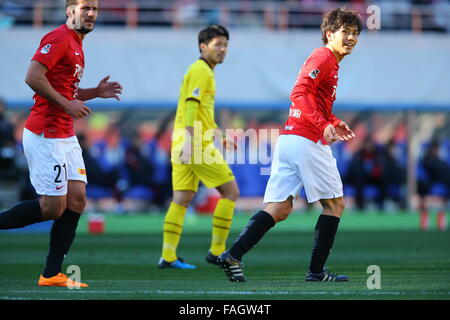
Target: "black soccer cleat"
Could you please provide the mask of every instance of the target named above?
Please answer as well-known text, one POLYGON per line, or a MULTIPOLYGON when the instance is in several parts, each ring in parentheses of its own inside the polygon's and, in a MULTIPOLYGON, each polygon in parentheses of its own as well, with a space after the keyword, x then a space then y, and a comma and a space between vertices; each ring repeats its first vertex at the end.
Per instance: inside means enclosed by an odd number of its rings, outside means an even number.
POLYGON ((205 258, 206 262, 212 264, 219 266, 220 266, 218 259, 218 256, 213 255, 209 250, 208 253, 205 258))
POLYGON ((235 259, 230 255, 228 251, 223 252, 220 256, 219 254, 218 261, 219 265, 224 271, 229 280, 233 282, 245 282, 247 281, 244 276, 242 268, 243 267, 243 263, 235 259))
POLYGON ((322 273, 315 274, 309 271, 307 272, 305 281, 309 281, 336 282, 342 282, 349 281, 349 277, 346 275, 337 275, 330 272, 327 267, 324 267, 322 273))

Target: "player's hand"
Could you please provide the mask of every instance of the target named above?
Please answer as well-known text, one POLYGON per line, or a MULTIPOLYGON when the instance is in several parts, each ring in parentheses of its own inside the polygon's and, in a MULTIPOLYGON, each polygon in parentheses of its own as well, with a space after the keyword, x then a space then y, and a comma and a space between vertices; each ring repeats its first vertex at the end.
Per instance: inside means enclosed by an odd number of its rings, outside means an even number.
POLYGON ((123 89, 119 82, 108 82, 108 81, 110 77, 109 75, 100 81, 97 87, 97 93, 98 97, 103 98, 114 98, 120 101, 120 97, 119 96, 122 92, 123 89))
POLYGON ((67 102, 67 103, 64 107, 64 111, 75 119, 81 119, 91 114, 92 114, 92 110, 84 104, 84 102, 80 100, 75 99, 67 102))
POLYGON ((193 147, 192 143, 188 141, 189 142, 184 142, 180 155, 180 159, 181 163, 186 164, 190 163, 191 161, 193 147))
POLYGON ((223 142, 223 148, 227 151, 229 152, 237 150, 237 144, 234 138, 230 137, 226 135, 225 135, 222 144, 223 142))
POLYGON ((354 133, 348 125, 343 121, 342 120, 336 128, 336 134, 341 137, 342 137, 343 140, 347 141, 352 139, 356 137, 355 133, 354 133))
POLYGON ((336 128, 331 124, 330 124, 324 129, 323 134, 324 138, 328 144, 331 144, 338 140, 343 140, 343 138, 338 135, 336 131, 336 128))
POLYGON ((217 141, 222 144, 223 150, 225 150, 229 152, 235 150, 237 150, 237 144, 234 138, 229 136, 219 128, 217 127, 215 130, 214 137, 215 141, 217 141))

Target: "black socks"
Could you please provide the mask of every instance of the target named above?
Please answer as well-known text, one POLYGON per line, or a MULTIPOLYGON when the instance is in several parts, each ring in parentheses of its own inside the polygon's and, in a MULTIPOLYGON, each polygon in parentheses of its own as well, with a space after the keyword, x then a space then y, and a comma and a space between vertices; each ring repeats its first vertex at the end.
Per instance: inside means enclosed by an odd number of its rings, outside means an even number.
POLYGON ((315 229, 315 240, 311 258, 310 267, 310 271, 315 274, 323 272, 323 268, 325 264, 334 242, 335 237, 338 227, 340 220, 340 218, 333 216, 321 214, 318 219, 315 229))
POLYGON ((75 233, 81 214, 75 212, 68 209, 66 209, 60 218, 54 220, 50 235, 50 247, 46 262, 46 265, 43 274, 44 277, 49 278, 54 276, 61 272, 62 264, 65 256, 68 252, 72 244, 75 237, 75 233))
POLYGON ((31 200, 25 201, 19 203, 13 207, 5 211, 0 214, 0 229, 10 229, 21 228, 28 225, 44 221, 42 216, 40 207, 39 200, 31 200))
POLYGON ((271 215, 264 211, 260 211, 251 218, 247 225, 241 233, 229 251, 230 255, 237 260, 241 261, 243 255, 256 245, 266 232, 275 225, 275 221, 271 215))

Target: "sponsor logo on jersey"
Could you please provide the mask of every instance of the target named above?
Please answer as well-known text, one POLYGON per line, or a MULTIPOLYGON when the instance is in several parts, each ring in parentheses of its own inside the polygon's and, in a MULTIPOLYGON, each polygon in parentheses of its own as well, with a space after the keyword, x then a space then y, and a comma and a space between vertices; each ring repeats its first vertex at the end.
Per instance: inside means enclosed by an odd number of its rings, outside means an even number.
POLYGON ((318 74, 319 74, 320 70, 319 69, 316 69, 312 70, 309 74, 310 78, 315 79, 316 79, 318 74))
POLYGON ((63 186, 58 186, 57 185, 56 190, 58 190, 62 189, 65 185, 61 185, 63 186))
POLYGON ((75 55, 78 56, 80 55, 80 53, 76 51, 75 50, 75 55))
POLYGON ((75 64, 75 70, 73 76, 77 78, 79 80, 81 80, 83 76, 83 73, 84 69, 81 65, 77 64, 75 64))
POLYGON ((40 52, 43 54, 48 54, 49 50, 50 52, 51 44, 47 44, 41 48, 40 52))
POLYGON ((200 95, 200 88, 196 88, 193 92, 192 95, 196 97, 199 97, 200 95))
POLYGON ((84 169, 78 168, 77 170, 79 174, 84 175, 86 175, 86 170, 84 169))

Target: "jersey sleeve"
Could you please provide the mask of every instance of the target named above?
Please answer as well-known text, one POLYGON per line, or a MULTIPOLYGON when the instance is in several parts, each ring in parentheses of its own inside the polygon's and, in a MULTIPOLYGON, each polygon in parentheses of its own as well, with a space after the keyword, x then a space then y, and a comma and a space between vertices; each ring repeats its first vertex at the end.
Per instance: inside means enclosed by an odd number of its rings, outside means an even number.
POLYGON ((340 123, 342 120, 334 115, 335 114, 331 114, 330 117, 331 124, 335 127, 337 127, 340 123))
POLYGON ((187 126, 194 127, 194 123, 197 117, 197 113, 199 105, 199 102, 196 100, 190 99, 184 104, 186 105, 185 118, 184 125, 187 126))
POLYGON ((317 106, 314 97, 315 92, 318 85, 323 78, 329 74, 330 70, 330 63, 327 56, 322 55, 309 58, 305 63, 300 73, 295 86, 290 97, 294 108, 301 109, 302 117, 306 118, 316 127, 322 132, 331 122, 326 120, 321 113, 317 110, 317 106))
POLYGON ((200 68, 197 68, 190 71, 187 77, 186 86, 186 100, 193 99, 198 101, 201 103, 203 100, 212 80, 210 75, 207 72, 207 71, 200 68))
POLYGON ((33 57, 31 61, 37 61, 46 66, 48 70, 51 70, 59 60, 63 57, 67 50, 69 45, 69 41, 64 35, 56 33, 50 33, 45 36, 41 41, 40 45, 33 57))

